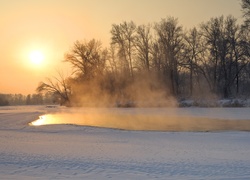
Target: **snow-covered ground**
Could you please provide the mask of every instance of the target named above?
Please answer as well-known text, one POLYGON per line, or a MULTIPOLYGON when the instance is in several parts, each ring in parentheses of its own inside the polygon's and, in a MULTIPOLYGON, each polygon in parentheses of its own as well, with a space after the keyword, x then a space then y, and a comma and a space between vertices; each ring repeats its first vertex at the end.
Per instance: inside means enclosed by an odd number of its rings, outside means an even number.
MULTIPOLYGON (((19 106, 15 107, 0 107, 0 179, 186 179, 250 179, 250 133, 246 131, 226 131, 204 132, 177 132, 143 131, 133 131, 86 126, 66 125, 29 126, 29 123, 37 119, 40 115, 60 112, 75 113, 86 113, 90 114, 97 111, 92 109, 86 109, 48 108, 44 106, 19 106)), ((242 120, 246 120, 250 119, 250 108, 185 108, 173 109, 169 108, 119 109, 99 109, 98 113, 110 114, 119 112, 119 116, 124 113, 125 117, 132 118, 134 114, 154 115, 161 116, 173 115, 183 117, 187 115, 190 117, 206 117, 219 119, 242 120)))

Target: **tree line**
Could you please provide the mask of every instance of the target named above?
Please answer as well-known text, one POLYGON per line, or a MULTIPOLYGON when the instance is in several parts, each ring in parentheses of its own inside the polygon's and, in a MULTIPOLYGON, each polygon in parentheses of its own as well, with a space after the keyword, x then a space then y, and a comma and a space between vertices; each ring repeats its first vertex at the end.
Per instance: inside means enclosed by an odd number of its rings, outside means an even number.
POLYGON ((210 95, 209 97, 226 98, 238 97, 243 96, 247 98, 250 94, 250 24, 250 0, 242 0, 242 9, 244 20, 243 24, 238 23, 236 18, 230 15, 226 17, 222 16, 212 18, 208 21, 202 23, 198 26, 188 30, 184 30, 183 26, 179 24, 178 19, 173 17, 164 18, 159 22, 152 24, 137 25, 132 21, 125 21, 119 24, 112 24, 110 32, 111 38, 110 46, 107 48, 102 47, 102 43, 100 41, 93 39, 89 41, 76 41, 73 45, 69 52, 65 54, 64 62, 69 63, 72 67, 72 76, 66 77, 61 73, 55 78, 49 78, 45 81, 40 83, 36 90, 40 93, 47 92, 54 94, 57 99, 61 104, 72 105, 107 105, 111 104, 122 105, 134 105, 134 103, 144 105, 170 105, 173 99, 190 98, 204 98, 210 95))
POLYGON ((47 93, 43 94, 39 93, 35 94, 30 94, 26 95, 20 94, 0 94, 0 106, 18 105, 40 105, 47 104, 45 105, 53 104, 58 102, 59 101, 54 98, 54 95, 47 93))

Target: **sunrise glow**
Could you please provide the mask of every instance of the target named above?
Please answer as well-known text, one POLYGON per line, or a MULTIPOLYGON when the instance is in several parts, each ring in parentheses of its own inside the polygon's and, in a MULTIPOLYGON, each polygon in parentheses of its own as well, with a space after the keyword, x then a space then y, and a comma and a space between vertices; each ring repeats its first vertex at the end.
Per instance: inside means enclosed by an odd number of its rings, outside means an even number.
POLYGON ((33 50, 35 51, 31 51, 29 55, 29 58, 32 64, 36 65, 40 65, 43 61, 44 59, 44 55, 41 51, 37 50, 33 50))
POLYGON ((32 64, 37 65, 41 65, 44 59, 44 55, 41 51, 37 50, 33 50, 35 51, 31 51, 29 55, 29 58, 32 64))
MULTIPOLYGON (((118 1, 114 0, 104 1, 93 0, 75 1, 61 1, 57 0, 53 1, 34 1, 2 0, 0 2, 1 22, 1 37, 0 46, 5 48, 0 48, 0 54, 1 58, 0 69, 1 74, 0 83, 1 93, 26 94, 36 93, 37 84, 52 74, 56 74, 55 69, 63 69, 63 71, 71 73, 71 65, 64 62, 64 56, 72 47, 75 41, 88 41, 92 39, 100 40, 103 48, 109 48, 111 41, 111 32, 112 24, 119 24, 125 22, 133 21, 137 26, 158 23, 163 19, 169 17, 173 17, 178 19, 178 24, 188 31, 190 28, 197 27, 203 22, 207 22, 211 18, 230 15, 238 18, 238 24, 243 21, 240 1, 234 0, 207 1, 195 0, 191 1, 179 0, 180 1, 165 0, 153 1, 155 0, 139 1, 118 1), (30 73, 34 73, 32 77, 30 73)), ((151 33, 152 35, 154 30, 152 26, 151 33)))
MULTIPOLYGON (((34 126, 39 126, 53 124, 65 124, 65 122, 63 123, 62 121, 58 121, 58 116, 54 114, 44 114, 46 115, 42 115, 38 117, 40 118, 30 123, 29 124, 29 125, 34 126)), ((60 120, 60 115, 59 118, 60 120)))
POLYGON ((39 116, 39 119, 36 120, 30 123, 30 125, 36 126, 40 126, 43 125, 46 119, 46 116, 39 116))

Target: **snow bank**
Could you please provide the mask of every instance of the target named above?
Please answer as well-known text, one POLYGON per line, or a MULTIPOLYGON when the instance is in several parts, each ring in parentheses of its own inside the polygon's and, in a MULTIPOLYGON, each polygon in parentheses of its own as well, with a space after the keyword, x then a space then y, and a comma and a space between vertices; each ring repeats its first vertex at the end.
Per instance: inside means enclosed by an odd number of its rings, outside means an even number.
POLYGON ((180 100, 179 102, 179 106, 182 107, 250 107, 250 99, 224 99, 218 100, 208 99, 210 100, 202 99, 194 100, 190 99, 186 99, 184 100, 180 100))

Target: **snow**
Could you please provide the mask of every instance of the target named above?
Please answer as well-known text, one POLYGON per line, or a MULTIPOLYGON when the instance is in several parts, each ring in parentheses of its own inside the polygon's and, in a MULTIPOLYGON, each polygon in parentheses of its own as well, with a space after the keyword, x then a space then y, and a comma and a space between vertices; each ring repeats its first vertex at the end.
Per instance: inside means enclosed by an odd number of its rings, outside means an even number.
POLYGON ((179 106, 182 107, 250 107, 250 99, 238 98, 232 98, 228 99, 219 99, 221 100, 213 99, 194 99, 196 100, 188 99, 183 99, 179 101, 179 106))
MULTIPOLYGON (((0 107, 0 179, 140 179, 243 179, 250 179, 250 133, 246 131, 186 132, 132 131, 88 126, 66 125, 29 126, 28 124, 44 114, 62 112, 73 113, 78 112, 97 112, 92 108, 84 109, 70 109, 62 107, 52 108, 47 108, 43 106, 22 106, 18 107, 0 107)), ((234 120, 232 119, 242 120, 249 119, 250 112, 248 108, 187 108, 171 109, 157 108, 125 109, 121 108, 117 109, 104 109, 96 111, 105 114, 110 111, 125 114, 156 114, 162 116, 169 114, 178 114, 179 117, 192 114, 192 117, 200 117, 202 116, 234 120)))

